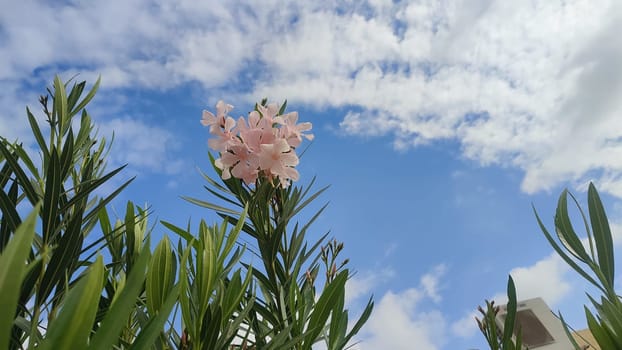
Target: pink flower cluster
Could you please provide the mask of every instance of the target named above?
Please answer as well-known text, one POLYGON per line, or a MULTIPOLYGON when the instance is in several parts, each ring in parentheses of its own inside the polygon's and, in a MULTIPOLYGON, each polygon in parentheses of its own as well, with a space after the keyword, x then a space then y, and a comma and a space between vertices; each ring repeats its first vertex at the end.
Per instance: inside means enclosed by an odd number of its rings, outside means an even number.
POLYGON ((312 128, 311 123, 297 123, 299 113, 295 112, 278 115, 280 107, 274 103, 265 105, 257 104, 255 110, 249 113, 247 121, 241 116, 237 121, 228 115, 233 106, 220 101, 216 105, 216 115, 208 111, 203 111, 201 123, 205 126, 209 126, 210 133, 216 137, 208 141, 209 147, 220 153, 220 158, 215 161, 215 165, 222 170, 222 179, 228 179, 232 176, 242 180, 248 185, 255 183, 258 177, 263 176, 269 179, 278 178, 281 185, 286 188, 289 184, 289 180, 296 181, 299 177, 298 171, 294 167, 300 162, 294 150, 301 144, 303 137, 309 140, 313 140, 313 135, 304 133, 312 128))

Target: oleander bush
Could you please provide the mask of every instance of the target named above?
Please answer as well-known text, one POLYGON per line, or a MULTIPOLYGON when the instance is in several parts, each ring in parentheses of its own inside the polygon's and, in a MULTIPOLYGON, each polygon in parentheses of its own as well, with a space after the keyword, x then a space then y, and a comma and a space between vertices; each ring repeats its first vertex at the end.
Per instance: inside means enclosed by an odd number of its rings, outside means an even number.
POLYGON ((310 135, 311 123, 297 123, 298 114, 264 100, 247 117, 236 120, 229 116, 232 106, 219 101, 215 114, 204 110, 202 122, 212 134, 209 144, 215 153, 209 156, 216 176, 203 174, 209 199, 184 198, 220 215, 223 221, 211 224, 201 220, 197 227, 180 227, 167 221, 149 225, 150 210, 128 202, 123 217, 113 218, 109 205, 131 182, 130 178, 104 196, 100 195, 112 178, 120 176, 124 167, 106 170, 106 160, 112 145, 97 130, 85 107, 95 97, 99 80, 86 92, 86 82, 63 82, 57 76, 47 94, 40 98, 44 122, 27 107, 26 114, 35 142, 35 151, 18 141, 0 139, 0 349, 310 349, 318 343, 331 350, 348 348, 372 312, 372 298, 358 319, 350 321, 345 302, 345 283, 352 274, 341 255, 344 244, 326 236, 311 241, 306 236, 325 205, 306 222, 297 222, 300 212, 325 190, 312 191, 313 180, 307 187, 293 184, 298 178, 296 148, 310 135))
MULTIPOLYGON (((613 237, 604 207, 594 184, 590 182, 587 195, 588 215, 585 214, 578 201, 568 190, 564 190, 559 198, 554 220, 554 234, 547 229, 534 207, 534 212, 539 226, 547 240, 559 256, 576 272, 602 294, 596 298, 588 294, 588 298, 595 312, 584 306, 587 324, 590 331, 601 349, 606 350, 622 349, 622 297, 615 291, 615 262, 613 237), (585 237, 581 236, 575 231, 568 212, 568 200, 569 196, 578 209, 585 229, 585 237)), ((487 309, 479 308, 483 318, 477 321, 491 348, 507 350, 520 349, 520 332, 512 338, 513 323, 507 323, 514 320, 516 313, 516 295, 513 282, 510 277, 508 284, 508 304, 507 317, 503 332, 494 324, 494 316, 498 310, 487 301, 487 309)), ((571 335, 569 328, 560 313, 559 317, 565 328, 568 337, 576 350, 582 350, 571 335)))

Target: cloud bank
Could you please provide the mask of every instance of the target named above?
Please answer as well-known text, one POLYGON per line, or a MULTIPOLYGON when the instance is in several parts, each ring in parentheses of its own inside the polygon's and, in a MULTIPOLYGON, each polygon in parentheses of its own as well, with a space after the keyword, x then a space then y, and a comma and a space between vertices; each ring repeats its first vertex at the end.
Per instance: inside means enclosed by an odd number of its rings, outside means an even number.
MULTIPOLYGON (((530 193, 568 182, 577 186, 591 179, 598 180, 601 189, 622 197, 622 118, 622 74, 618 65, 622 60, 622 45, 618 45, 617 34, 622 28, 622 4, 611 0, 582 0, 535 2, 424 0, 395 3, 389 0, 313 2, 252 1, 248 2, 126 1, 51 3, 31 0, 11 4, 0 13, 0 83, 11 87, 32 74, 48 80, 52 73, 61 70, 67 75, 80 72, 85 79, 102 73, 106 88, 125 87, 168 88, 195 81, 207 89, 218 89, 254 102, 260 95, 321 108, 345 108, 339 122, 343 131, 353 135, 393 135, 395 148, 404 149, 440 140, 457 140, 464 157, 485 165, 493 164, 515 167, 525 171, 521 189, 530 193), (246 87, 242 90, 230 91, 232 85, 246 87)), ((4 129, 12 116, 2 115, 0 129, 4 129)))

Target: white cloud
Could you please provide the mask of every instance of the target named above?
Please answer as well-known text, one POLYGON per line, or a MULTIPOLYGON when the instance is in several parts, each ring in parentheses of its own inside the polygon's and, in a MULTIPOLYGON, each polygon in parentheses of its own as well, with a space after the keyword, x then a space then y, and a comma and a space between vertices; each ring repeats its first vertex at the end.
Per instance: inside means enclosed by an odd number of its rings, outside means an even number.
POLYGON ((373 272, 368 272, 362 275, 360 273, 356 274, 347 281, 345 299, 346 305, 350 305, 359 298, 363 297, 367 298, 373 289, 377 286, 390 280, 395 276, 395 272, 390 268, 386 268, 379 271, 373 272))
MULTIPOLYGON (((370 135, 393 133, 396 138, 395 147, 402 148, 441 139, 458 139, 462 144, 464 155, 485 164, 496 163, 517 166, 526 172, 522 188, 529 192, 548 188, 566 180, 580 180, 592 170, 603 169, 614 173, 622 169, 622 163, 615 161, 622 148, 618 139, 622 132, 617 116, 622 110, 622 105, 617 97, 622 81, 622 75, 604 73, 617 71, 616 63, 622 58, 622 46, 612 44, 620 22, 620 6, 606 1, 597 4, 585 1, 555 2, 539 5, 521 2, 488 1, 479 3, 455 1, 442 2, 422 1, 395 8, 391 13, 366 19, 356 15, 346 16, 324 13, 325 22, 316 33, 301 20, 277 52, 299 52, 299 46, 306 42, 321 43, 313 55, 313 62, 323 62, 318 69, 315 64, 291 71, 288 67, 302 67, 301 56, 280 56, 272 62, 280 76, 257 85, 258 94, 275 94, 310 103, 362 107, 362 111, 348 112, 341 124, 348 133, 370 135), (327 37, 325 27, 331 27, 343 30, 334 30, 327 37), (394 29, 397 20, 404 28, 401 32, 394 29), (373 36, 365 35, 371 28, 378 28, 373 36)), ((317 15, 308 15, 311 23, 317 15)))
POLYGON ((566 274, 570 269, 566 263, 555 253, 537 262, 533 265, 526 267, 518 267, 511 270, 510 273, 515 283, 517 291, 517 298, 521 300, 539 297, 543 298, 550 307, 557 305, 570 290, 570 283, 564 278, 566 274))
POLYGON ((423 276, 420 281, 422 289, 426 295, 436 303, 440 302, 442 298, 439 292, 439 283, 440 279, 445 273, 447 269, 445 265, 441 264, 436 266, 433 270, 423 276))
POLYGON ((456 321, 451 324, 451 330, 453 334, 459 337, 465 338, 469 338, 473 336, 478 332, 478 328, 475 319, 477 317, 481 319, 481 314, 475 311, 472 311, 467 313, 464 317, 456 321))
MULTIPOLYGON (((109 155, 107 159, 109 163, 108 170, 128 163, 134 171, 147 171, 171 174, 178 174, 184 166, 184 160, 179 158, 175 153, 179 148, 179 144, 175 135, 170 131, 158 125, 150 125, 137 118, 126 117, 109 119, 96 117, 101 114, 108 115, 118 112, 119 106, 128 102, 122 97, 109 95, 104 95, 106 106, 101 98, 96 97, 87 108, 91 116, 96 119, 94 123, 99 136, 104 136, 109 143, 114 132, 113 150, 109 155), (113 100, 118 106, 109 105, 113 100)), ((36 154, 38 149, 29 126, 25 106, 28 106, 38 122, 44 137, 48 137, 49 127, 42 110, 42 106, 38 102, 38 95, 22 87, 4 82, 0 82, 0 88, 3 92, 0 96, 0 128, 0 135, 11 141, 18 140, 23 143, 31 155, 36 154)), ((74 120, 74 131, 79 127, 79 115, 74 120)), ((36 165, 40 159, 36 156, 30 156, 36 165)), ((42 84, 40 94, 45 93, 45 85, 42 84)))
MULTIPOLYGON (((564 299, 572 290, 571 283, 567 274, 570 270, 569 266, 555 253, 544 258, 529 266, 513 268, 510 272, 515 284, 518 300, 524 300, 538 297, 543 298, 550 308, 556 309, 564 299)), ((463 317, 455 321, 451 325, 451 330, 454 335, 464 338, 469 338, 475 335, 478 331, 474 317, 481 318, 479 313, 475 310, 471 310, 465 313, 463 317)), ((502 305, 507 303, 507 296, 506 292, 499 292, 488 299, 493 301, 498 305, 502 305)))
POLYGON ((111 152, 109 158, 113 166, 119 166, 126 163, 135 169, 144 169, 169 174, 177 174, 183 169, 183 161, 179 159, 174 158, 172 153, 178 146, 174 135, 166 129, 156 126, 149 125, 137 119, 127 118, 117 118, 98 124, 102 135, 110 136, 114 133, 113 147, 117 152, 111 152))
MULTIPOLYGON (((517 292, 517 300, 523 300, 538 297, 543 298, 550 308, 554 309, 562 303, 565 297, 569 295, 574 288, 572 286, 578 277, 581 281, 582 288, 593 288, 590 284, 579 276, 556 252, 552 252, 550 255, 540 260, 529 266, 513 268, 510 273, 515 283, 517 292)), ((610 227, 613 239, 614 249, 619 248, 622 242, 620 233, 622 228, 619 222, 610 222, 610 227)), ((505 293, 499 293, 490 298, 500 304, 507 303, 507 297, 505 293)), ((589 243, 587 237, 580 237, 585 248, 589 253, 589 243)), ((591 273, 591 270, 583 264, 579 263, 582 268, 591 273)))
POLYGON ((0 135, 11 141, 19 140, 26 143, 26 147, 29 142, 34 142, 34 138, 31 133, 29 127, 26 110, 26 106, 29 106, 30 110, 40 123, 40 128, 44 130, 45 124, 43 119, 39 117, 41 108, 38 102, 38 96, 31 92, 29 92, 15 84, 10 84, 0 80, 0 106, 0 135))
POLYGON ((622 91, 622 74, 618 74, 622 51, 616 36, 622 26, 622 5, 614 0, 526 2, 449 0, 440 2, 427 0, 405 2, 375 1, 357 3, 300 1, 288 3, 277 1, 238 2, 140 1, 73 2, 52 5, 42 1, 26 0, 6 6, 0 17, 0 80, 11 85, 32 74, 48 81, 50 71, 83 72, 85 77, 104 73, 107 88, 124 87, 168 88, 190 81, 200 82, 204 87, 221 89, 252 102, 262 96, 320 107, 346 107, 340 126, 348 133, 358 135, 394 135, 396 148, 407 148, 441 139, 456 139, 462 146, 463 155, 479 163, 512 166, 524 170, 523 190, 530 192, 551 188, 563 182, 580 184, 592 178, 602 183, 602 190, 622 197, 622 179, 617 175, 622 169, 622 102, 618 97, 622 91), (241 91, 231 91, 231 86, 245 86, 241 91))
POLYGON ((399 292, 387 291, 380 300, 376 302, 373 312, 360 337, 362 341, 355 347, 360 350, 373 349, 417 349, 430 350, 439 349, 446 342, 446 324, 445 317, 434 307, 430 309, 430 300, 433 306, 442 300, 438 292, 438 287, 447 267, 443 265, 438 265, 432 269, 420 279, 420 283, 418 287, 409 288, 399 292))
POLYGON ((373 335, 369 338, 365 339, 358 345, 358 349, 402 349, 406 350, 415 349, 430 350, 439 349, 443 342, 445 323, 444 317, 438 311, 424 312, 418 312, 417 305, 422 301, 423 295, 418 289, 409 289, 399 293, 387 292, 379 302, 366 326, 365 330, 373 335))
MULTIPOLYGON (((560 303, 563 299, 571 290, 571 285, 567 277, 570 267, 555 253, 554 253, 538 261, 532 265, 524 267, 518 267, 511 270, 510 273, 515 283, 517 292, 517 300, 523 300, 539 297, 543 298, 549 307, 553 308, 560 303)), ((500 301, 498 297, 493 299, 500 303, 504 303, 508 300, 504 293, 500 301)))

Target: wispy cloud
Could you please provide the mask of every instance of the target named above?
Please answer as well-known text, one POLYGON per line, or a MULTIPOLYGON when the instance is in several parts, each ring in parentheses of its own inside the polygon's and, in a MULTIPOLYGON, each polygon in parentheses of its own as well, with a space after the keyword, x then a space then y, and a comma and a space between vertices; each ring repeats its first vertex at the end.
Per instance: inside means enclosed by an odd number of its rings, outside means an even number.
POLYGON ((441 301, 441 297, 438 293, 438 287, 446 269, 444 265, 438 265, 432 269, 421 278, 419 286, 396 292, 388 290, 377 303, 373 313, 366 326, 362 342, 358 345, 358 349, 439 349, 447 341, 445 334, 446 323, 445 318, 441 312, 435 309, 422 308, 421 304, 429 300, 435 304, 441 301))
MULTIPOLYGON (((501 0, 393 1, 389 0, 349 1, 228 1, 152 0, 88 2, 84 1, 47 2, 40 0, 23 0, 4 7, 0 18, 0 134, 29 141, 23 105, 35 106, 37 95, 58 71, 65 79, 77 73, 91 82, 103 75, 103 89, 114 97, 133 89, 164 90, 196 82, 213 96, 227 94, 231 100, 254 102, 264 96, 320 109, 335 108, 342 133, 364 137, 391 136, 396 149, 406 150, 445 139, 460 143, 462 156, 482 165, 498 164, 523 170, 522 190, 533 193, 566 182, 581 186, 590 179, 599 181, 599 189, 622 197, 622 124, 619 117, 622 113, 622 74, 618 74, 622 51, 617 35, 622 28, 622 4, 612 0, 556 0, 545 2, 510 2, 501 0)), ((441 265, 406 290, 386 292, 379 300, 363 348, 439 348, 437 331, 450 331, 445 318, 433 307, 431 311, 422 306, 442 304, 442 277, 446 270, 441 265)), ((125 114, 99 120, 101 133, 108 135, 115 130, 114 164, 130 162, 135 169, 176 174, 183 165, 174 154, 179 136, 138 116, 125 114)), ((566 268, 552 255, 533 265, 513 269, 520 297, 543 296, 553 305, 567 295, 566 268)), ((392 269, 356 277, 349 282, 348 301, 364 296, 393 275, 392 269)), ((453 334, 466 333, 467 320, 452 323, 453 334)), ((108 101, 108 109, 127 101, 108 101)), ((166 186, 177 187, 176 180, 166 186)))
POLYGON ((354 274, 348 281, 346 285, 346 291, 345 300, 347 305, 352 305, 353 302, 362 297, 367 298, 374 288, 383 283, 385 283, 392 279, 395 275, 395 271, 389 267, 378 271, 354 274))
MULTIPOLYGON (((356 345, 356 349, 425 349, 429 350, 438 349, 446 342, 446 322, 445 317, 437 307, 442 300, 440 289, 446 270, 445 265, 441 264, 434 267, 419 279, 419 285, 396 292, 389 290, 377 301, 372 315, 360 337, 361 343, 356 345)), ((350 301, 375 289, 380 285, 388 282, 393 276, 392 270, 383 270, 376 273, 368 273, 363 276, 354 278, 348 282, 347 291, 350 295, 350 301)))
POLYGON ((366 331, 371 333, 371 337, 365 339, 358 345, 358 349, 400 349, 409 350, 414 348, 430 350, 439 349, 445 341, 445 320, 442 314, 436 310, 426 312, 418 310, 424 295, 420 290, 412 288, 398 293, 389 291, 379 301, 372 316, 366 326, 366 331))
POLYGON ((105 121, 99 124, 101 133, 110 137, 114 136, 113 147, 119 151, 111 153, 109 158, 113 166, 128 164, 135 169, 142 169, 169 174, 178 174, 182 169, 184 164, 182 160, 173 158, 172 152, 179 147, 174 135, 170 132, 163 128, 156 126, 149 125, 144 122, 137 119, 127 118, 119 118, 105 121))
POLYGON ((453 335, 464 338, 470 338, 477 334, 478 330, 477 324, 475 320, 476 317, 481 319, 481 315, 476 311, 469 311, 465 316, 451 324, 451 330, 453 335))
POLYGON ((511 270, 510 274, 514 280, 517 290, 517 299, 522 300, 538 297, 542 297, 550 307, 556 306, 571 290, 571 285, 567 277, 570 267, 555 253, 538 261, 534 265, 523 267, 518 267, 511 270))
POLYGON ((26 106, 29 106, 33 114, 38 118, 41 109, 38 103, 38 95, 20 86, 20 84, 15 84, 4 82, 0 79, 0 107, 0 135, 11 141, 18 139, 27 145, 34 140, 30 131, 26 111, 26 106))
POLYGON ((314 43, 313 62, 325 62, 318 68, 312 63, 304 69, 288 70, 300 66, 300 56, 279 56, 272 61, 276 78, 257 84, 258 92, 283 95, 309 103, 362 107, 362 111, 350 111, 340 124, 349 133, 366 135, 393 134, 396 148, 405 148, 444 139, 456 139, 462 144, 463 155, 483 164, 498 164, 515 166, 525 171, 523 189, 528 192, 549 188, 563 181, 583 182, 593 176, 607 180, 607 189, 618 195, 622 194, 611 182, 611 173, 619 172, 622 165, 616 156, 622 149, 619 139, 622 133, 617 117, 622 110, 618 97, 622 83, 622 74, 606 74, 618 70, 614 62, 622 59, 622 46, 613 44, 613 37, 620 27, 621 6, 611 2, 593 3, 584 1, 554 2, 538 5, 530 3, 494 1, 466 2, 458 1, 434 2, 429 1, 371 9, 372 15, 323 13, 324 21, 316 31, 309 29, 315 15, 308 15, 309 21, 300 20, 285 40, 279 41, 277 52, 299 52, 303 42, 314 43))
POLYGON ((72 2, 57 4, 30 0, 10 5, 0 15, 0 81, 15 82, 26 76, 59 70, 105 75, 107 88, 136 86, 161 89, 196 80, 206 88, 228 89, 233 81, 247 90, 230 92, 253 102, 259 95, 322 107, 356 107, 343 115, 340 127, 353 135, 394 135, 396 148, 407 148, 441 139, 456 139, 462 146, 464 156, 482 164, 501 164, 521 168, 525 173, 522 188, 531 193, 568 181, 579 184, 593 178, 603 181, 602 190, 622 196, 621 178, 615 174, 622 170, 622 127, 618 118, 622 110, 622 75, 617 73, 622 56, 622 46, 614 44, 622 22, 622 4, 609 0, 588 1, 510 2, 498 0, 461 1, 417 1, 413 2, 371 1, 345 6, 339 2, 239 2, 142 1, 72 2))
MULTIPOLYGON (((560 257, 555 252, 531 265, 513 268, 510 273, 515 283, 518 300, 524 300, 539 297, 544 299, 548 306, 554 309, 558 307, 563 300, 571 293, 571 284, 570 277, 568 273, 570 269, 560 257)), ((450 327, 453 335, 463 338, 471 338, 478 333, 478 329, 474 317, 482 318, 477 310, 471 310, 465 313, 463 317, 453 322, 450 327)), ((493 300, 498 305, 507 304, 507 296, 505 292, 498 292, 487 300, 493 300)))

